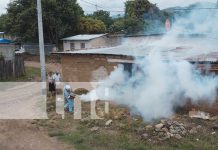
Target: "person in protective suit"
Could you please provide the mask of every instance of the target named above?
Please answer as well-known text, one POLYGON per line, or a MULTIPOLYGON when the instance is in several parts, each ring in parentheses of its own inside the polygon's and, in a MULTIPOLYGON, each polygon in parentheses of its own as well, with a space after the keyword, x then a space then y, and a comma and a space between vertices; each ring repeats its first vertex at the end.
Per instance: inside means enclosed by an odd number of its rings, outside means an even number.
POLYGON ((64 98, 66 103, 64 107, 66 111, 67 109, 69 112, 73 112, 74 108, 73 110, 74 106, 74 98, 75 98, 71 92, 71 88, 70 85, 65 85, 64 90, 64 98))

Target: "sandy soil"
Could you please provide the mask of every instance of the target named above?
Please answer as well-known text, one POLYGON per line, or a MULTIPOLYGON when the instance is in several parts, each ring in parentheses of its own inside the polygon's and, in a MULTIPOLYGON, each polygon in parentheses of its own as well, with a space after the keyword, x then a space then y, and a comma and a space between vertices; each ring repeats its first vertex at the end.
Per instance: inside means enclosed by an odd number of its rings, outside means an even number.
POLYGON ((50 138, 45 131, 42 131, 38 128, 31 124, 31 121, 25 120, 1 120, 0 123, 0 149, 5 150, 72 150, 72 147, 70 147, 62 143, 56 139, 54 138, 50 138))
MULTIPOLYGON (((49 137, 47 131, 43 130, 30 122, 34 121, 32 120, 0 120, 0 149, 3 150, 70 150, 75 149, 71 146, 67 145, 59 141, 55 138, 53 138, 49 137)), ((2 101, 2 98, 0 102, 4 102, 4 107, 2 104, 2 108, 5 107, 5 109, 11 108, 10 112, 14 112, 16 109, 16 105, 20 103, 16 102, 19 100, 14 97, 18 96, 15 94, 10 94, 10 96, 2 101), (12 101, 16 101, 15 103, 13 102, 12 104, 12 101)), ((56 70, 60 71, 61 69, 60 64, 47 64, 46 67, 49 71, 56 71, 56 70)), ((25 64, 26 66, 35 67, 40 67, 40 64, 37 62, 26 61, 25 64)), ((25 102, 27 106, 31 106, 31 101, 27 102, 25 99, 25 102)), ((0 95, 4 97, 4 94, 0 95)), ((22 99, 21 97, 20 100, 22 99)))

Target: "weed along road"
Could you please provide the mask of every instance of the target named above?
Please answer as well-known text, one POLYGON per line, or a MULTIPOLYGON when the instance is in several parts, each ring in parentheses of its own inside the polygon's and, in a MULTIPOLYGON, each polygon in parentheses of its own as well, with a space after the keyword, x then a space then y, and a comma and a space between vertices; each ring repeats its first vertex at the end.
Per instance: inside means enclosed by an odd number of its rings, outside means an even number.
POLYGON ((0 107, 0 119, 45 119, 47 118, 46 107, 46 99, 41 94, 41 83, 37 82, 19 82, 15 83, 11 82, 7 82, 3 83, 0 83, 1 90, 0 93, 0 100, 1 98, 0 107))

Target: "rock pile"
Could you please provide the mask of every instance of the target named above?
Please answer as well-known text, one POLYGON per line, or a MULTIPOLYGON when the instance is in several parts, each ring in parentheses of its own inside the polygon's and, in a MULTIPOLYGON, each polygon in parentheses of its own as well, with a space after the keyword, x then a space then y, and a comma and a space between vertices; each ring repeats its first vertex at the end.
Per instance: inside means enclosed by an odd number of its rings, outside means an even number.
POLYGON ((155 124, 155 128, 153 132, 153 136, 154 136, 161 140, 165 140, 171 138, 181 139, 182 137, 183 136, 187 134, 187 130, 185 129, 184 124, 180 123, 179 123, 176 121, 169 120, 167 121, 161 121, 161 123, 156 125, 155 124))

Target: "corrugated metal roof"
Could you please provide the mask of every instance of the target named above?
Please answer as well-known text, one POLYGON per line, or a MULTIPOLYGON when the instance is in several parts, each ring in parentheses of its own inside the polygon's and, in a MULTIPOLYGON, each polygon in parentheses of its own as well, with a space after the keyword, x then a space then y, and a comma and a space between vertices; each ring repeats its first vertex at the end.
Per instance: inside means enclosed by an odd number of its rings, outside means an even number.
POLYGON ((193 38, 183 39, 179 39, 174 45, 174 42, 169 43, 165 45, 166 44, 161 44, 159 48, 154 41, 158 41, 157 40, 152 38, 140 43, 127 43, 120 46, 107 48, 97 49, 82 50, 76 51, 60 52, 57 54, 77 55, 75 54, 82 55, 114 55, 127 56, 140 57, 144 57, 150 54, 151 51, 159 51, 162 56, 162 58, 167 60, 170 58, 172 58, 176 60, 185 60, 199 62, 203 61, 212 62, 218 62, 218 51, 212 47, 210 47, 211 43, 210 42, 215 42, 217 41, 212 41, 211 38, 209 43, 205 42, 204 43, 204 39, 193 38), (149 43, 154 43, 152 44, 149 43))
POLYGON ((84 34, 82 35, 78 35, 65 38, 61 39, 63 40, 70 41, 85 41, 94 39, 100 37, 107 35, 108 34, 84 34))

